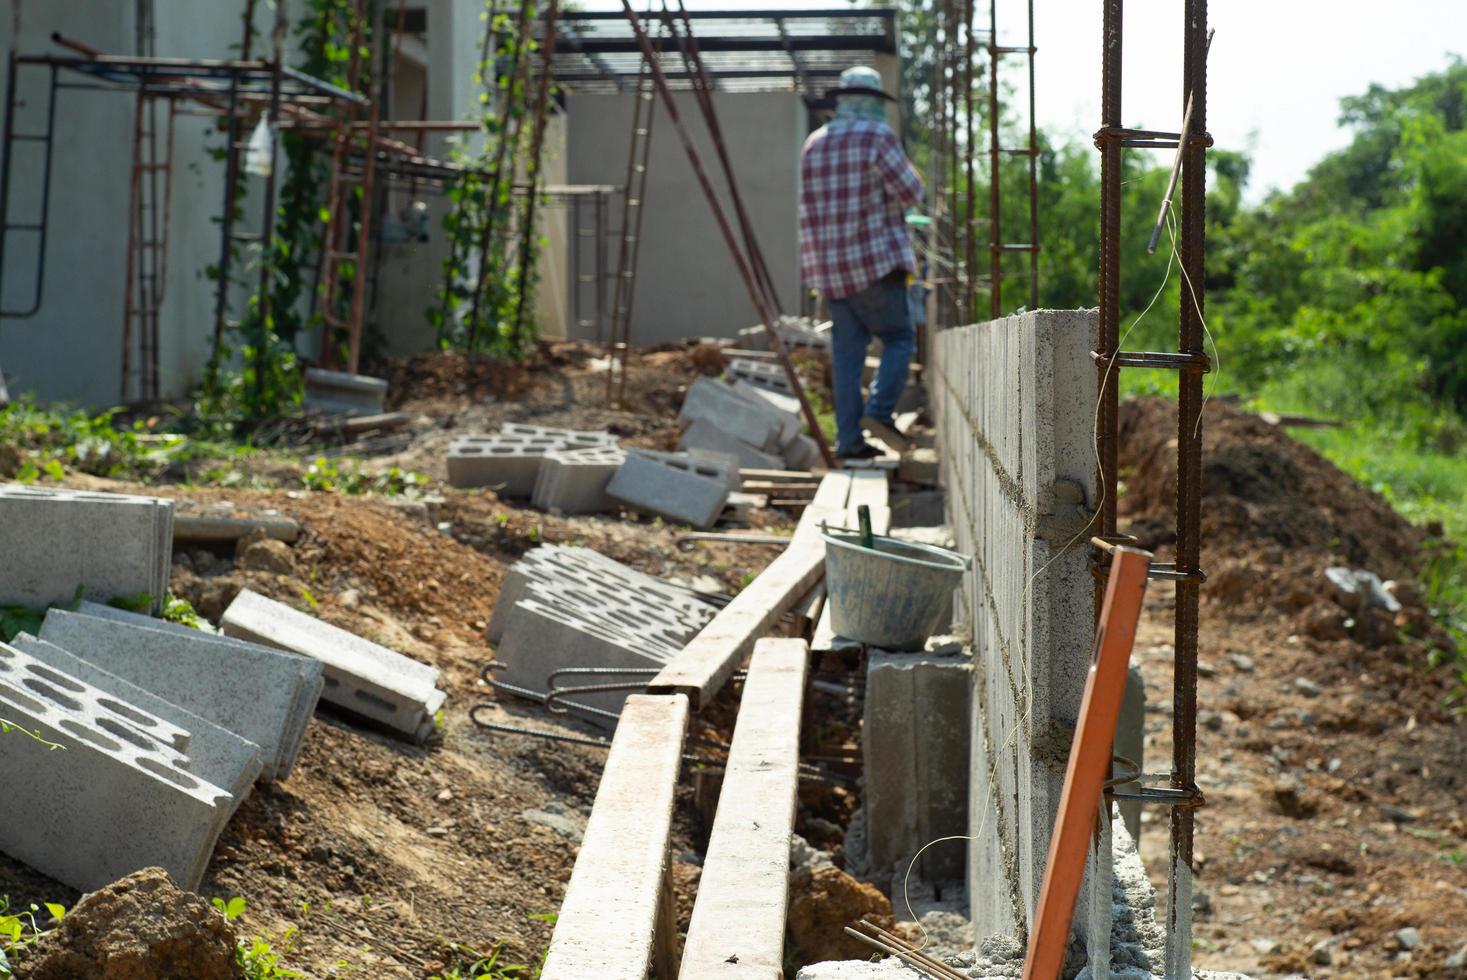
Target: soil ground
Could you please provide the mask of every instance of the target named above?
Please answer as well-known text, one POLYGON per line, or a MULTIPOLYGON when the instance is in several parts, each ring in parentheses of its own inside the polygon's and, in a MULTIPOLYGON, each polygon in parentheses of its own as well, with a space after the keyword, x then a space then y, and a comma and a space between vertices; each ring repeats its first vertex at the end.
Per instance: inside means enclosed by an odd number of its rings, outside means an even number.
MULTIPOLYGON (((634 354, 623 409, 606 406, 604 374, 584 347, 548 344, 528 365, 512 368, 440 353, 393 366, 391 406, 414 416, 406 429, 346 450, 368 456, 363 468, 401 467, 426 472, 443 498, 444 534, 385 499, 299 489, 305 461, 270 455, 235 463, 240 489, 195 487, 205 463, 148 486, 76 476, 73 484, 171 495, 190 505, 280 510, 303 523, 303 539, 269 561, 196 547, 175 553, 172 588, 213 620, 245 585, 441 668, 448 701, 441 732, 420 748, 323 710, 312 720, 297 769, 285 782, 259 785, 226 829, 200 892, 248 901, 241 931, 271 938, 289 966, 311 977, 431 977, 503 944, 503 963, 533 960, 550 937, 544 916, 558 909, 605 754, 595 748, 482 731, 469 720, 469 708, 491 698, 478 674, 493 653, 482 637, 506 567, 538 542, 583 543, 644 571, 734 592, 778 552, 766 546, 678 542, 679 529, 628 515, 562 518, 482 492, 441 488, 444 449, 454 436, 512 422, 611 430, 633 445, 671 448, 681 389, 699 373, 717 373, 721 356, 711 348, 680 348, 634 354)), ((1428 541, 1373 495, 1278 429, 1220 404, 1209 405, 1206 431, 1199 746, 1199 781, 1209 805, 1198 813, 1198 965, 1260 976, 1452 977, 1444 962, 1467 942, 1467 732, 1443 703, 1452 690, 1446 671, 1427 669, 1428 653, 1444 639, 1414 599, 1399 619, 1348 615, 1324 593, 1322 569, 1340 563, 1407 581, 1428 541), (1410 926, 1421 944, 1406 950, 1397 933, 1410 926)), ((1122 525, 1167 558, 1174 486, 1174 408, 1147 400, 1126 405, 1121 446, 1139 450, 1123 459, 1122 525)), ((1153 588, 1137 652, 1149 685, 1147 770, 1167 770, 1170 755, 1171 593, 1153 588)), ((841 829, 857 798, 843 786, 803 787, 798 830, 840 860, 841 829)), ((695 884, 707 794, 688 781, 675 839, 675 877, 684 923, 695 884)), ((0 892, 19 902, 75 901, 78 895, 0 856, 0 892)), ((491 718, 547 730, 599 734, 515 702, 500 702, 491 718)), ((831 723, 819 741, 850 751, 850 703, 819 694, 831 723)), ((1147 823, 1141 845, 1154 879, 1165 880, 1165 822, 1147 823)), ((730 705, 714 704, 704 734, 727 737, 730 705)), ((752 521, 777 530, 793 527, 793 515, 766 509, 752 521)), ((831 662, 826 677, 839 680, 850 665, 831 662)))

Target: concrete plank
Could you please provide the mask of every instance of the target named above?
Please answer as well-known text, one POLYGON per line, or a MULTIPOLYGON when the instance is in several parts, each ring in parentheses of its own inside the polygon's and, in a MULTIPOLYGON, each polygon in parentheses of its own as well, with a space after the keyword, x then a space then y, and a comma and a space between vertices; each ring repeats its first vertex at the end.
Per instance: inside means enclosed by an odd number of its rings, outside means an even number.
POLYGON ((755 645, 734 731, 714 823, 684 947, 680 976, 695 980, 718 977, 767 978, 778 980, 782 975, 789 876, 789 852, 796 800, 802 707, 809 655, 803 640, 766 638, 755 645))
POLYGON ((669 869, 669 847, 676 789, 689 710, 688 698, 677 694, 665 696, 635 695, 629 698, 616 731, 573 872, 560 911, 541 974, 543 980, 646 980, 659 941, 657 920, 669 869))
POLYGON ((724 608, 714 618, 654 679, 648 689, 650 693, 686 693, 695 711, 711 701, 758 639, 808 592, 824 576, 824 546, 816 537, 816 544, 795 541, 724 608))

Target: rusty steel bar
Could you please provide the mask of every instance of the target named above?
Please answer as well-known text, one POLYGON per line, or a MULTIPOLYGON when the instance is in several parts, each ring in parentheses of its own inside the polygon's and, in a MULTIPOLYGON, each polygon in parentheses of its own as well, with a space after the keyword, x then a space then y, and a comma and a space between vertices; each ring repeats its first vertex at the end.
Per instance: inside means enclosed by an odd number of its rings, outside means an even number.
POLYGON ((966 276, 963 298, 963 322, 970 322, 975 315, 975 298, 977 281, 976 188, 976 174, 974 162, 974 149, 976 134, 974 115, 974 80, 973 63, 976 53, 974 30, 976 0, 964 0, 963 13, 965 25, 964 94, 966 140, 964 149, 965 161, 966 187, 964 230, 964 256, 966 276))
POLYGON ((1029 254, 1030 275, 1029 292, 1029 309, 1039 309, 1039 264, 1040 238, 1038 214, 1038 175, 1037 164, 1039 152, 1036 107, 1035 22, 1034 9, 1034 0, 1028 0, 1027 10, 1028 14, 1029 133, 1028 152, 1029 202, 1029 241, 1033 247, 1029 254))
POLYGON ((997 35, 997 0, 990 0, 989 32, 987 49, 989 64, 988 112, 989 116, 989 253, 990 267, 989 290, 989 319, 999 319, 1002 309, 1002 227, 1000 122, 999 85, 999 64, 1000 52, 997 35))
POLYGON ((727 216, 703 165, 701 156, 680 116, 676 101, 653 51, 650 41, 630 0, 622 0, 625 15, 631 24, 638 44, 651 67, 653 79, 662 98, 670 120, 678 133, 691 167, 703 190, 723 237, 749 293, 757 314, 765 324, 771 346, 780 359, 785 375, 800 403, 803 416, 827 466, 835 466, 834 456, 819 424, 819 420, 805 393, 803 384, 789 359, 787 351, 777 329, 778 311, 768 307, 754 281, 747 259, 735 238, 727 216))
POLYGON ((1117 548, 1112 556, 1111 573, 1095 636, 1090 666, 1069 755, 1068 764, 1024 964, 1024 980, 1057 980, 1063 966, 1074 917, 1074 909, 1085 873, 1088 851, 1097 837, 1097 822, 1103 803, 1103 790, 1112 770, 1112 747, 1145 592, 1152 554, 1137 549, 1117 548))
MULTIPOLYGON (((1099 349, 1106 357, 1115 354, 1119 345, 1119 304, 1121 193, 1121 148, 1114 139, 1097 139, 1101 157, 1101 192, 1099 239, 1099 349)), ((1110 537, 1116 533, 1118 450, 1118 377, 1108 364, 1099 364, 1100 397, 1097 443, 1101 505, 1099 533, 1110 537)), ((1121 127, 1123 0, 1103 0, 1102 75, 1102 129, 1121 127)), ((1103 581, 1097 583, 1097 601, 1103 594, 1103 581)))
MULTIPOLYGON (((1147 245, 1148 254, 1154 254, 1169 211, 1173 202, 1173 198, 1178 182, 1184 155, 1179 133, 1178 138, 1177 152, 1174 158, 1166 190, 1159 208, 1157 218, 1147 245)), ((1191 130, 1194 111, 1194 99, 1189 88, 1184 112, 1181 133, 1187 133, 1191 130)), ((1205 53, 1209 52, 1214 32, 1209 28, 1206 42, 1205 53)))
MULTIPOLYGON (((1207 0, 1185 0, 1183 99, 1193 101, 1190 126, 1183 131, 1179 264, 1183 275, 1179 320, 1179 351, 1189 356, 1205 356, 1203 312, 1205 264, 1205 144, 1197 138, 1206 133, 1207 0)), ((1176 584, 1174 647, 1175 651, 1172 788, 1181 791, 1195 791, 1199 582, 1190 577, 1176 584)), ((1176 570, 1183 573, 1200 573, 1200 528, 1203 384, 1200 372, 1182 372, 1179 377, 1176 570)), ((1185 927, 1191 911, 1194 809, 1176 808, 1170 812, 1171 844, 1168 891, 1168 975, 1191 976, 1191 935, 1185 927)))

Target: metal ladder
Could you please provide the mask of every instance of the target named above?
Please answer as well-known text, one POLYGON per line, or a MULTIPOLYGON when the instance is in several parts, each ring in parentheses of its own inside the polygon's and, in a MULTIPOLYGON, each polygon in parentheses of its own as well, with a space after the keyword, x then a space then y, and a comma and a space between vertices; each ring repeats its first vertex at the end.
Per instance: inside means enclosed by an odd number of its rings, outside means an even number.
POLYGON ((619 239, 618 260, 613 296, 607 379, 607 400, 610 405, 620 405, 624 397, 627 355, 630 347, 631 319, 643 221, 648 165, 656 106, 650 65, 644 58, 636 89, 619 239))
MULTIPOLYGON (((333 139, 327 191, 328 222, 322 239, 320 309, 324 325, 321 344, 321 362, 328 367, 340 366, 337 348, 338 330, 348 332, 347 372, 356 373, 359 368, 363 317, 368 277, 367 267, 374 200, 374 183, 380 100, 373 98, 365 108, 352 102, 343 102, 333 139), (365 128, 366 143, 359 175, 352 170, 356 148, 356 135, 365 128), (358 198, 357 220, 352 222, 352 197, 358 198), (350 276, 342 275, 349 265, 350 276)), ((368 58, 363 53, 366 42, 366 9, 363 0, 353 3, 353 20, 346 88, 355 93, 362 89, 368 58)))
MULTIPOLYGON (((0 302, 0 318, 23 319, 33 317, 40 309, 44 284, 48 234, 48 222, 54 141, 57 82, 57 66, 49 66, 49 87, 46 106, 44 131, 39 133, 15 133, 17 108, 25 103, 18 96, 18 61, 13 51, 9 59, 6 109, 4 123, 4 141, 6 152, 0 166, 0 270, 8 268, 5 264, 12 234, 31 234, 37 236, 33 283, 29 303, 19 306, 7 306, 0 302), (15 196, 12 186, 14 152, 18 143, 33 143, 41 146, 43 158, 38 220, 18 221, 12 218, 12 203, 15 196)), ((21 199, 28 201, 37 199, 33 194, 20 194, 21 199)))
POLYGON ((1028 309, 1038 309, 1038 266, 1039 250, 1037 161, 1039 152, 1035 111, 1035 26, 1033 0, 1028 0, 1028 42, 1026 46, 1003 46, 998 43, 997 8, 999 0, 991 0, 987 50, 990 71, 989 90, 989 190, 990 196, 989 241, 990 263, 989 291, 991 319, 997 319, 1003 315, 1002 290, 1004 254, 1025 253, 1028 257, 1028 309), (1027 59, 1028 79, 1028 145, 1016 148, 1004 148, 1001 143, 999 109, 999 59, 1006 55, 1022 55, 1027 59), (1001 171, 1004 156, 1028 158, 1028 240, 1023 242, 1004 242, 1002 235, 1001 171))

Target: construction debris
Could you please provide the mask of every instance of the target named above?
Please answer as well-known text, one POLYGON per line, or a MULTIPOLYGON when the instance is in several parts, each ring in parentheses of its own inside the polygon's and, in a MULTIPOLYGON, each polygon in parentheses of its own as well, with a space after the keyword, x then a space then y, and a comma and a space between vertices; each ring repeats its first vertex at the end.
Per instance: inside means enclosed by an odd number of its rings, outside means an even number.
POLYGON ((430 736, 446 695, 437 689, 439 670, 244 588, 226 610, 220 624, 225 635, 293 653, 322 663, 324 679, 321 699, 422 742, 430 736))
POLYGON ((625 460, 626 453, 615 445, 551 450, 545 454, 532 494, 532 504, 541 509, 569 514, 608 512, 616 509, 616 503, 605 493, 607 485, 625 460))

